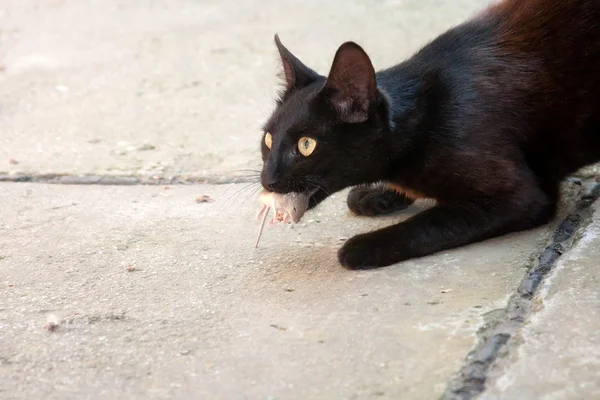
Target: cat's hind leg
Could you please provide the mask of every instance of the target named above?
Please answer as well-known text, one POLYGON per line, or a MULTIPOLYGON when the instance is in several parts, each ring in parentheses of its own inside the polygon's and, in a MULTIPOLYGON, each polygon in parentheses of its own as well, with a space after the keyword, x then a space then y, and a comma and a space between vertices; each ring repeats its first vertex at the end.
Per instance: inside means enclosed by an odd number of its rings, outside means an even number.
POLYGON ((379 185, 362 186, 354 187, 349 193, 347 199, 347 204, 349 208, 354 214, 364 216, 373 216, 384 215, 405 209, 415 201, 395 191, 387 189, 383 184, 379 185))

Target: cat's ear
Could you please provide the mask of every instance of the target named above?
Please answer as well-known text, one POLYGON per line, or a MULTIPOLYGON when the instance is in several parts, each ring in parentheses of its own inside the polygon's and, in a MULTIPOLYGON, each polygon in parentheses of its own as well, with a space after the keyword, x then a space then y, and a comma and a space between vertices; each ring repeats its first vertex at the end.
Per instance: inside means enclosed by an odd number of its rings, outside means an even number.
POLYGON ((338 114, 341 120, 348 123, 354 123, 365 122, 368 118, 372 103, 377 97, 377 86, 374 68, 368 55, 359 45, 353 42, 346 42, 340 46, 336 53, 324 90, 325 95, 338 114))
POLYGON ((319 77, 317 73, 305 65, 288 50, 281 42, 277 34, 276 34, 274 39, 281 58, 286 84, 287 91, 304 87, 316 81, 319 77))

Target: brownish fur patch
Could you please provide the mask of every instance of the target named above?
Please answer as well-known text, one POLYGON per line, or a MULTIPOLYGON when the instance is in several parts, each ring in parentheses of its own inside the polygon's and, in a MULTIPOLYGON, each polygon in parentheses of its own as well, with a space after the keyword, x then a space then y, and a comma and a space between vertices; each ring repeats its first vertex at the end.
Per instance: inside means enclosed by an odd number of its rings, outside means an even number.
POLYGON ((394 183, 385 183, 385 187, 389 190, 391 190, 403 195, 412 200, 425 199, 430 198, 422 193, 409 188, 404 187, 394 183))

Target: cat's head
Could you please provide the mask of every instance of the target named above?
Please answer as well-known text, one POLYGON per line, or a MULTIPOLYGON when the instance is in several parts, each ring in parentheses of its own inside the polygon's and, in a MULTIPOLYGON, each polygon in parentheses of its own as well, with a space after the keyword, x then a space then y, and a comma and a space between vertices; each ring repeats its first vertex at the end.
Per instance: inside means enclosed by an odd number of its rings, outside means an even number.
POLYGON ((281 59, 285 80, 284 87, 273 113, 264 126, 261 148, 263 161, 261 183, 265 189, 279 193, 298 192, 311 192, 318 189, 330 193, 377 178, 386 161, 387 146, 385 138, 388 132, 386 103, 377 86, 374 68, 368 56, 362 48, 353 42, 346 42, 337 50, 328 77, 322 76, 305 65, 283 46, 276 34, 275 40, 281 59))

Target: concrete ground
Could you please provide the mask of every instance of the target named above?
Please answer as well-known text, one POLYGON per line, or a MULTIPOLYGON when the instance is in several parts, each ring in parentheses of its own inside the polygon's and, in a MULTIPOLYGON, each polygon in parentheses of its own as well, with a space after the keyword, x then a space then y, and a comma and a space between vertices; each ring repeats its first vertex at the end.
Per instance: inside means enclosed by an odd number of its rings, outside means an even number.
POLYGON ((272 37, 277 31, 286 45, 311 66, 325 74, 338 45, 353 38, 366 48, 379 68, 404 59, 437 34, 482 8, 488 1, 391 0, 376 2, 262 1, 22 0, 0 3, 0 182, 0 286, 0 399, 437 399, 600 399, 600 313, 598 248, 600 219, 593 180, 566 183, 560 215, 548 226, 372 271, 352 272, 337 265, 336 250, 353 234, 375 229, 405 218, 429 205, 421 203, 397 215, 375 219, 351 217, 345 206, 345 192, 338 193, 296 225, 269 228, 255 250, 257 189, 246 170, 260 168, 258 148, 259 128, 272 106, 278 68, 272 37), (206 195, 214 201, 198 203, 195 198, 206 195))

